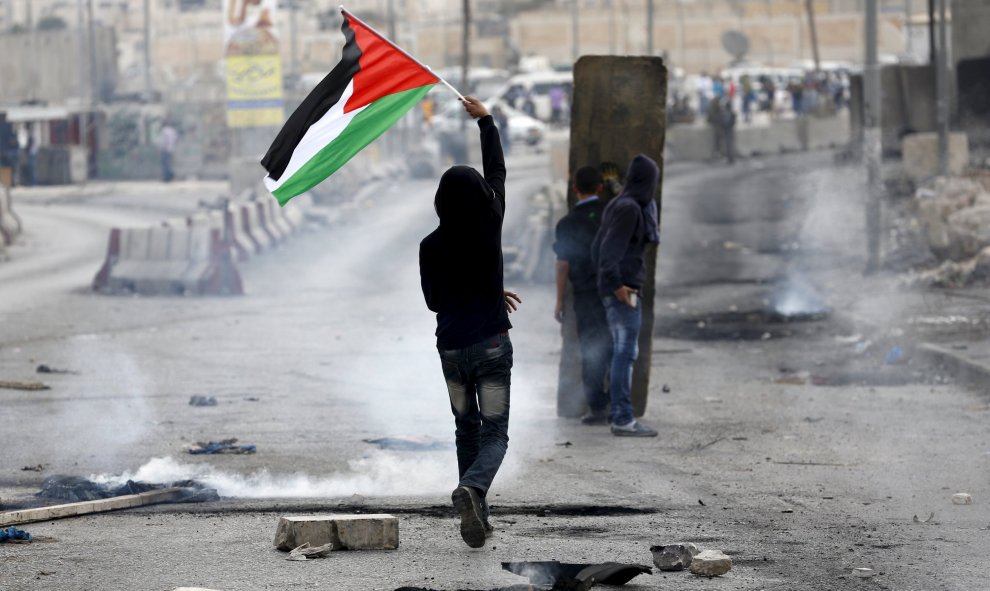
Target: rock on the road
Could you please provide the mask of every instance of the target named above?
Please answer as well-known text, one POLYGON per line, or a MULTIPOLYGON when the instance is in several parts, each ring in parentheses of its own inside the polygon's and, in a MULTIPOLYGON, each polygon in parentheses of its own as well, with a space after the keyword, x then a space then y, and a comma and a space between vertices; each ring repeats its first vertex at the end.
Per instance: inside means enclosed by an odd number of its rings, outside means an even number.
POLYGON ((712 577, 722 575, 728 573, 732 566, 731 558, 722 552, 715 550, 705 550, 693 557, 690 567, 690 572, 696 575, 712 577))
POLYGON ((397 517, 385 514, 361 515, 288 516, 280 518, 275 537, 274 544, 279 550, 290 551, 308 542, 311 548, 332 543, 334 549, 343 550, 386 550, 397 549, 399 542, 397 517))
POLYGON ((680 543, 676 544, 660 545, 651 547, 654 563, 660 571, 679 571, 684 569, 690 567, 693 557, 700 552, 696 545, 689 543, 680 543))
POLYGON ((973 500, 970 494, 966 493, 957 493, 952 496, 952 500, 953 504, 962 505, 968 505, 973 503, 973 500))

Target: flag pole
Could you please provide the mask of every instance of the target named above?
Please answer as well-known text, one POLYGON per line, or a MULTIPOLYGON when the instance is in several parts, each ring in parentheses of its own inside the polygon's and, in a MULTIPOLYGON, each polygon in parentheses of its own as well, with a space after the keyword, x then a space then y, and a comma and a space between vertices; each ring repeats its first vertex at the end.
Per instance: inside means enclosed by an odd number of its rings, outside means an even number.
POLYGON ((347 18, 352 19, 366 28, 374 34, 411 60, 431 73, 444 85, 452 91, 462 102, 466 102, 465 97, 442 77, 435 73, 431 67, 423 63, 366 23, 345 9, 343 5, 339 5, 340 12, 347 18))

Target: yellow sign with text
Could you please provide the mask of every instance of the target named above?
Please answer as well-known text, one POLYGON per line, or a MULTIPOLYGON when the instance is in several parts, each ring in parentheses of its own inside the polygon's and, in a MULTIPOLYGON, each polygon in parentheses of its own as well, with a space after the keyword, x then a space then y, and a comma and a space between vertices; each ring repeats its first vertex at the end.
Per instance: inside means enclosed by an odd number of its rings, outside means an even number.
POLYGON ((226 57, 227 71, 227 96, 228 102, 227 119, 229 127, 256 127, 277 126, 283 124, 283 115, 282 100, 283 96, 281 62, 279 54, 269 55, 235 55, 226 57))

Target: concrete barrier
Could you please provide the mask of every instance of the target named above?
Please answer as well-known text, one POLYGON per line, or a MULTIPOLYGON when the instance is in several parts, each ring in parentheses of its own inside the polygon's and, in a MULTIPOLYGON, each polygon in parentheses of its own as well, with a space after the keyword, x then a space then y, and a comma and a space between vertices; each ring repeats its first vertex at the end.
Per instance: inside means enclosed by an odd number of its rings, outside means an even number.
MULTIPOLYGON (((851 140, 850 118, 847 110, 831 117, 806 117, 798 119, 781 119, 772 121, 767 125, 738 125, 735 130, 735 147, 738 156, 747 157, 782 153, 810 149, 836 148, 848 145, 851 140)), ((691 161, 704 161, 713 158, 713 129, 707 125, 675 125, 667 128, 666 139, 670 160, 691 161)))
POLYGON ((243 293, 241 278, 231 258, 231 246, 222 240, 222 230, 206 224, 184 228, 165 226, 111 230, 106 260, 94 279, 93 288, 100 291, 149 294, 230 295, 243 293))
POLYGON ((281 235, 284 240, 293 234, 293 228, 284 217, 284 213, 282 209, 274 199, 266 198, 261 201, 265 206, 268 217, 277 232, 281 235))
POLYGON ((272 246, 276 245, 284 241, 285 237, 274 224, 270 221, 270 214, 266 205, 262 202, 255 202, 252 204, 257 216, 258 222, 263 232, 267 235, 272 246))
POLYGON ((237 205, 235 209, 235 216, 239 226, 248 240, 252 245, 254 254, 259 254, 271 246, 270 242, 267 235, 261 227, 258 218, 256 209, 253 203, 237 205))
POLYGON ((5 185, 0 185, 0 244, 8 246, 12 244, 16 238, 22 232, 22 226, 20 218, 14 213, 13 209, 12 198, 9 187, 5 185))

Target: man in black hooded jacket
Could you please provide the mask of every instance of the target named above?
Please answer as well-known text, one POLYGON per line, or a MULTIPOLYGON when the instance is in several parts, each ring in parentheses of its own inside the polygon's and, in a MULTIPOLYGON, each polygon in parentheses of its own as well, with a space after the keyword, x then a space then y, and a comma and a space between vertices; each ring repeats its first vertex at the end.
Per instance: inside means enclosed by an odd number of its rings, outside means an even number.
POLYGON ((518 295, 504 289, 501 232, 504 214, 506 170, 498 131, 492 117, 482 103, 473 97, 465 97, 464 104, 467 113, 479 121, 484 175, 467 166, 453 166, 442 175, 435 199, 435 208, 439 217, 439 227, 420 243, 420 268, 422 288, 428 308, 437 315, 437 345, 456 426, 455 435, 460 481, 452 496, 452 502, 460 514, 462 539, 471 547, 482 547, 492 531, 488 521, 487 493, 506 453, 508 440, 509 396, 513 349, 507 332, 511 327, 507 314, 520 302, 518 295))
POLYGON ((655 195, 659 179, 659 168, 655 161, 640 153, 630 162, 623 191, 607 205, 603 213, 601 225, 592 244, 592 257, 596 264, 598 275, 598 290, 605 306, 607 319, 613 342, 609 387, 611 402, 611 431, 615 436, 656 437, 658 432, 634 419, 631 401, 631 389, 633 365, 638 355, 638 343, 642 310, 638 295, 645 281, 644 251, 647 244, 659 242, 658 216, 655 195))

